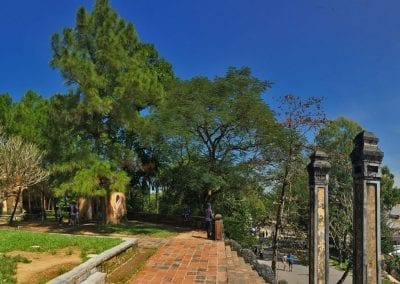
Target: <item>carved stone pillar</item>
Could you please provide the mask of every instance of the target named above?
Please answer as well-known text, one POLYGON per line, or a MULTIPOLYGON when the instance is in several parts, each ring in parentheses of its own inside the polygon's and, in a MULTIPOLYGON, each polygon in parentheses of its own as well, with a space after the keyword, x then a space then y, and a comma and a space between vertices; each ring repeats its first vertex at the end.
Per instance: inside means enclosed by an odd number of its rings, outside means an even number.
POLYGON ((372 132, 363 131, 356 136, 354 140, 354 149, 350 156, 352 160, 353 168, 353 178, 354 182, 353 191, 353 227, 354 231, 353 242, 353 283, 360 284, 366 284, 381 283, 381 270, 380 217, 380 192, 381 164, 383 157, 383 153, 377 146, 379 140, 372 132))
POLYGON ((217 214, 215 215, 214 230, 214 239, 217 240, 223 240, 223 223, 222 216, 221 214, 217 214))
POLYGON ((126 214, 127 213, 126 206, 126 198, 124 193, 120 192, 112 192, 110 196, 108 202, 109 202, 109 206, 107 206, 107 223, 111 223, 116 224, 120 223, 122 219, 126 214))
POLYGON ((310 193, 310 219, 309 250, 309 283, 329 283, 329 226, 328 203, 328 188, 330 163, 327 161, 328 157, 323 151, 316 151, 310 157, 311 161, 308 166, 310 193))

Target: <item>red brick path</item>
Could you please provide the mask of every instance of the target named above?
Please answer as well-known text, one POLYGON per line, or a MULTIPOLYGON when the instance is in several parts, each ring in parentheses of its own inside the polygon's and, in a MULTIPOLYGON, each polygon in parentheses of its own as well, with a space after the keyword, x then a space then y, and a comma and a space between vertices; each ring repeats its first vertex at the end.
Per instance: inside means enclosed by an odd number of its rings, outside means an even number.
POLYGON ((192 232, 181 234, 174 238, 160 244, 160 248, 152 258, 147 263, 142 270, 131 279, 129 283, 212 283, 265 283, 258 276, 256 272, 251 270, 250 266, 241 262, 242 260, 237 258, 236 254, 231 252, 229 248, 226 248, 223 241, 215 241, 207 240, 205 232, 192 232))

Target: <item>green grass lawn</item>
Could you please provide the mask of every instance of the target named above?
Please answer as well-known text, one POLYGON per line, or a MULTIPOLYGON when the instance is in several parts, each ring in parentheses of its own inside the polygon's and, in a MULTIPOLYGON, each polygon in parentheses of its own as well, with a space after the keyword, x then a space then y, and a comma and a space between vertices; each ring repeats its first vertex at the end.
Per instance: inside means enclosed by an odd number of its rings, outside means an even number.
POLYGON ((21 251, 45 252, 54 253, 59 249, 71 247, 80 249, 82 258, 85 259, 87 254, 97 254, 102 252, 121 243, 122 239, 113 238, 70 235, 54 234, 38 233, 19 230, 0 230, 0 283, 15 283, 16 266, 17 262, 29 262, 27 259, 20 256, 13 257, 5 256, 4 253, 18 250, 21 251))
POLYGON ((19 230, 0 230, 0 252, 7 252, 16 250, 29 251, 49 252, 52 253, 59 249, 67 247, 75 247, 80 249, 83 257, 84 257, 88 254, 92 253, 96 254, 106 250, 122 242, 122 240, 117 238, 95 237, 79 236, 75 235, 53 234, 42 233, 19 230))

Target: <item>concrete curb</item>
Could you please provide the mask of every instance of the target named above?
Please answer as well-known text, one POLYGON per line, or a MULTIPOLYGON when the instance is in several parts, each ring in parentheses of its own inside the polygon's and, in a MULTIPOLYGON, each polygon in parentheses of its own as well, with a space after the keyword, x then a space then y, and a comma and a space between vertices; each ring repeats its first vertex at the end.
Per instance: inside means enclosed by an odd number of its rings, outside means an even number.
POLYGON ((106 251, 92 258, 76 267, 70 271, 59 276, 53 279, 48 282, 50 284, 73 284, 80 283, 84 281, 93 274, 97 272, 108 272, 104 270, 103 264, 107 262, 117 257, 117 256, 130 249, 138 248, 138 240, 131 238, 123 238, 125 242, 106 251))

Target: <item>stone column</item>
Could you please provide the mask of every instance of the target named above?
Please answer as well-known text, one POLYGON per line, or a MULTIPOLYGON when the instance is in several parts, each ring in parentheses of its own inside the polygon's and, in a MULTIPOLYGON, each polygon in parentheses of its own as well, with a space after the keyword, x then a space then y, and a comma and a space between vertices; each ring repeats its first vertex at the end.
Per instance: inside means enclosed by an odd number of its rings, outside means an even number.
POLYGON ((214 233, 214 239, 217 240, 223 240, 223 224, 222 215, 220 214, 216 214, 215 216, 214 233))
POLYGON ((366 284, 381 283, 381 272, 380 215, 380 192, 381 164, 383 157, 383 152, 377 147, 378 139, 372 132, 363 131, 356 136, 354 140, 354 148, 350 156, 353 164, 353 178, 354 182, 353 189, 353 228, 354 232, 353 241, 353 283, 360 284, 366 284))
POLYGON ((310 157, 311 161, 308 166, 310 193, 310 207, 309 260, 309 283, 313 284, 314 283, 329 283, 329 226, 328 203, 328 187, 330 163, 327 161, 328 157, 324 152, 316 150, 310 157))

